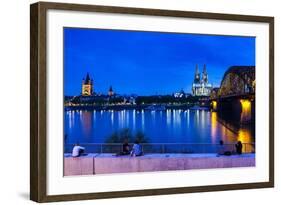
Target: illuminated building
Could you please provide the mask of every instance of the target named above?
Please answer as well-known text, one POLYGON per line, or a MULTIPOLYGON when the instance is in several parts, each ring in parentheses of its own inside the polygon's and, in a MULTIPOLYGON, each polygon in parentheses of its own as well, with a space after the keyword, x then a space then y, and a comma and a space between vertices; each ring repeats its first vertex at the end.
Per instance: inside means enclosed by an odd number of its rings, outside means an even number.
POLYGON ((203 69, 202 76, 201 78, 199 70, 198 68, 198 65, 196 65, 196 69, 194 79, 192 86, 192 92, 193 96, 210 96, 212 88, 212 86, 208 81, 208 75, 206 70, 206 66, 205 64, 203 69))
POLYGON ((185 98, 190 96, 192 94, 186 93, 185 93, 183 89, 179 92, 177 92, 172 95, 176 98, 185 98))
POLYGON ((88 72, 85 79, 83 77, 82 84, 82 96, 91 96, 94 92, 93 84, 93 80, 90 77, 88 72))

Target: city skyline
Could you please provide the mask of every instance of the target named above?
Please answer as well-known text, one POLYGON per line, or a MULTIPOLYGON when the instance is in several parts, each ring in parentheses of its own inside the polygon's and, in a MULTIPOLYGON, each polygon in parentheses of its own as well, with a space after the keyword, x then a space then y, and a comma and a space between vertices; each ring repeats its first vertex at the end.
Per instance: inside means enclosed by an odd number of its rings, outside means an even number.
POLYGON ((232 65, 255 65, 255 37, 222 36, 195 34, 162 33, 158 32, 131 31, 111 30, 69 28, 64 28, 64 95, 79 95, 81 92, 81 86, 82 80, 88 72, 93 79, 95 92, 100 93, 107 93, 110 86, 112 86, 114 91, 119 94, 155 95, 156 94, 163 95, 178 92, 183 89, 187 93, 191 93, 192 82, 193 82, 196 64, 198 64, 200 73, 203 71, 203 64, 206 64, 209 77, 209 81, 214 87, 218 87, 225 71, 232 65))

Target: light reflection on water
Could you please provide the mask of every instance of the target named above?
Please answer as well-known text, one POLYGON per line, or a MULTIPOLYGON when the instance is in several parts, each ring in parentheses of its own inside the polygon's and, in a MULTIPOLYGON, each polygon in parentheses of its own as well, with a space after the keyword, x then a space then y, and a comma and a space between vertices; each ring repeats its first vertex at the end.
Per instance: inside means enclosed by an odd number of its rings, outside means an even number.
POLYGON ((103 143, 113 132, 118 131, 123 128, 129 128, 134 134, 138 131, 142 131, 151 143, 210 143, 214 144, 219 142, 221 139, 228 143, 233 143, 239 140, 243 143, 249 143, 254 142, 254 137, 250 129, 240 129, 237 131, 232 131, 223 125, 218 121, 216 112, 201 110, 174 110, 158 111, 130 110, 112 111, 65 111, 65 134, 67 134, 67 143, 103 143))

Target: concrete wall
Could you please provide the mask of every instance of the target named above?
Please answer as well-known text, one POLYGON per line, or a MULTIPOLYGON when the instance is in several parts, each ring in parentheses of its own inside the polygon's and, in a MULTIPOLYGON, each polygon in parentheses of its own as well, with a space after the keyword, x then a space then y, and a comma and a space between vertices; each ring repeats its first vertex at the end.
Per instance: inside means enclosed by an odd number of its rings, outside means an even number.
POLYGON ((218 157, 214 154, 167 154, 161 154, 147 155, 140 157, 135 157, 123 156, 117 157, 110 155, 106 154, 98 155, 99 154, 76 158, 68 157, 64 158, 64 176, 77 175, 87 175, 98 174, 117 173, 140 172, 162 171, 175 170, 203 169, 214 168, 246 167, 255 166, 255 154, 244 154, 240 156, 222 156, 218 157))
POLYGON ((89 155, 81 157, 75 157, 65 156, 64 159, 64 176, 79 175, 92 175, 94 172, 94 161, 95 155, 91 154, 89 154, 89 155))

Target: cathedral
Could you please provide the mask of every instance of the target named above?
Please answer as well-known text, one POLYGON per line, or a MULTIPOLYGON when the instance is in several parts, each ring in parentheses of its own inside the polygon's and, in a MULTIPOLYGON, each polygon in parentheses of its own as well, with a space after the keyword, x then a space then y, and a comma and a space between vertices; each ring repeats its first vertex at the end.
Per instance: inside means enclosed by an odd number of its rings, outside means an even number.
POLYGON ((202 74, 201 76, 198 67, 198 65, 196 65, 196 69, 194 79, 192 86, 192 92, 193 96, 210 96, 212 88, 212 86, 208 81, 208 75, 206 69, 206 65, 204 65, 202 74))
POLYGON ((94 80, 90 79, 89 73, 87 73, 85 80, 83 77, 82 84, 82 96, 91 96, 94 92, 93 81, 94 80))

